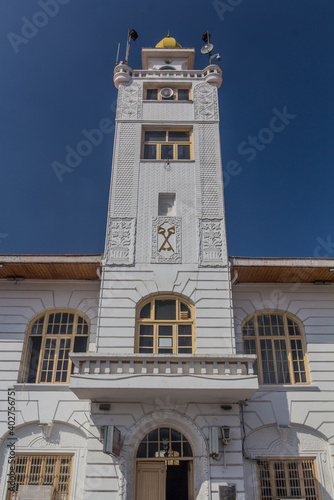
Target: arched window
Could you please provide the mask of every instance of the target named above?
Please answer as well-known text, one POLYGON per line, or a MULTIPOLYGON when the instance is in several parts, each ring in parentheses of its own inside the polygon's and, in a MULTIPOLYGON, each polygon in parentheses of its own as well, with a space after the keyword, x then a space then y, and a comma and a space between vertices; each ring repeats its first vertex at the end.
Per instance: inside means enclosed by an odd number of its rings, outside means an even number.
POLYGON ((183 299, 173 296, 158 296, 140 304, 137 310, 137 321, 136 352, 142 353, 167 354, 182 354, 194 352, 194 308, 187 302, 183 299))
POLYGON ((137 452, 137 459, 143 458, 170 459, 188 459, 193 457, 193 453, 189 442, 183 434, 173 428, 167 427, 161 427, 153 430, 147 434, 145 436, 140 443, 137 452))
POLYGON ((89 329, 87 320, 81 315, 77 313, 68 311, 54 311, 45 313, 41 315, 31 323, 28 333, 29 337, 28 339, 23 378, 23 382, 34 383, 68 383, 71 373, 72 363, 69 357, 69 352, 86 352, 88 343, 89 329))
POLYGON ((256 313, 249 318, 243 325, 242 329, 243 341, 243 349, 245 354, 257 354, 257 362, 254 367, 258 372, 260 384, 294 384, 307 383, 307 378, 306 363, 303 337, 300 325, 293 319, 286 314, 276 313, 256 313))

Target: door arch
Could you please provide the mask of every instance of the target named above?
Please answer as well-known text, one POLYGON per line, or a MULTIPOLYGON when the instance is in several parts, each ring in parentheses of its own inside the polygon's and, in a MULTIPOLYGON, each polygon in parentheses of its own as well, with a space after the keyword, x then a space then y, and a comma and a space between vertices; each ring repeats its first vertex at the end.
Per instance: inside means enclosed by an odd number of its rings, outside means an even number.
POLYGON ((119 471, 119 500, 135 499, 135 482, 136 460, 137 449, 144 435, 158 426, 171 426, 183 433, 188 438, 193 450, 194 456, 193 462, 194 496, 197 500, 208 500, 210 493, 209 456, 208 442, 203 433, 201 428, 189 417, 177 411, 170 409, 160 409, 146 414, 132 425, 128 430, 124 438, 120 456, 119 471))
POLYGON ((172 427, 162 426, 154 429, 144 435, 138 446, 136 453, 135 500, 194 500, 193 458, 194 454, 190 443, 184 434, 172 427))

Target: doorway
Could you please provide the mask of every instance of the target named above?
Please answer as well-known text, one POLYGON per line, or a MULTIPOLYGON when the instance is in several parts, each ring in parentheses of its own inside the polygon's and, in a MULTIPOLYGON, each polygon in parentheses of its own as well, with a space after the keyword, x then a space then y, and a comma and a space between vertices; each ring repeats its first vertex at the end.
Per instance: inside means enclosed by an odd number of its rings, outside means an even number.
POLYGON ((185 436, 177 430, 167 427, 161 427, 149 432, 141 441, 138 447, 136 465, 136 493, 135 500, 193 500, 193 453, 190 444, 185 436))

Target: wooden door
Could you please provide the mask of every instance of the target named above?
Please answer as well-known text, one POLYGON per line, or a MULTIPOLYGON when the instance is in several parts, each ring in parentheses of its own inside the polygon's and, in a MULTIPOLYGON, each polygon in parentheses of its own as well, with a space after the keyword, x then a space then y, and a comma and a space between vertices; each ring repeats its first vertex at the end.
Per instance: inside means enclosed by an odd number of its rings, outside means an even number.
POLYGON ((136 481, 136 500, 165 500, 165 491, 166 479, 165 474, 166 466, 165 462, 156 461, 148 462, 137 462, 136 481))

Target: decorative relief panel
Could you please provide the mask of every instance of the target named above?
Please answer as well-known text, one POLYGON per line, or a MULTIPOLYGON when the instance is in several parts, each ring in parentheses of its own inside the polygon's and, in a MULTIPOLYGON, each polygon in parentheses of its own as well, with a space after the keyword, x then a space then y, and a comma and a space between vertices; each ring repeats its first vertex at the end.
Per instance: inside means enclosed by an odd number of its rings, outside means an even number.
POLYGON ((199 225, 200 241, 200 265, 205 266, 220 266, 226 264, 226 253, 223 236, 224 224, 222 219, 200 219, 199 225))
POLYGON ((153 218, 152 223, 152 262, 161 263, 177 263, 181 262, 181 218, 175 217, 163 217, 161 216, 153 218))
POLYGON ((119 88, 118 102, 117 109, 117 119, 140 119, 142 116, 142 88, 138 83, 133 83, 130 85, 121 84, 119 88))
POLYGON ((106 248, 106 260, 107 264, 126 265, 133 265, 134 261, 135 230, 135 218, 111 218, 109 224, 106 248))
POLYGON ((218 124, 212 123, 202 123, 198 124, 199 142, 200 175, 202 218, 219 218, 223 217, 223 191, 221 177, 221 166, 219 148, 217 148, 217 141, 219 137, 218 124))
POLYGON ((217 90, 216 86, 211 85, 207 83, 202 83, 195 86, 194 89, 195 116, 195 120, 218 120, 219 118, 218 105, 217 90))

